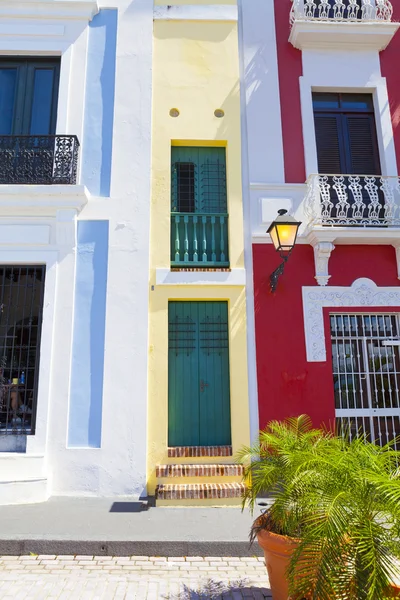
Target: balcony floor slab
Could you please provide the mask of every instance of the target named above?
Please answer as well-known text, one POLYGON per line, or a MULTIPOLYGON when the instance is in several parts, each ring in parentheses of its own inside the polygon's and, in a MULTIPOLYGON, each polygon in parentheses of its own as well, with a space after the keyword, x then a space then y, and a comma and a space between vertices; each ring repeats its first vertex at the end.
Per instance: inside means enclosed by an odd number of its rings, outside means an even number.
POLYGON ((90 195, 86 187, 82 185, 0 185, 0 216, 54 216, 56 215, 57 211, 64 209, 72 209, 80 212, 89 200, 90 195))
POLYGON ((400 26, 400 23, 378 21, 362 23, 363 22, 343 22, 312 20, 304 20, 294 20, 289 38, 289 42, 296 48, 301 50, 310 49, 337 49, 341 50, 348 49, 358 50, 365 49, 380 51, 384 50, 388 45, 400 26))

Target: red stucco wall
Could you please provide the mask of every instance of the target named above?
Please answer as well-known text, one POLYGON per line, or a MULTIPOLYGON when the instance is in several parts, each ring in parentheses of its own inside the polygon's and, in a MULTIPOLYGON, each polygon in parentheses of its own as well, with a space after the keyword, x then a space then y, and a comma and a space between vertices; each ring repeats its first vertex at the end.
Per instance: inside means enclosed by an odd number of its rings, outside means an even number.
MULTIPOLYGON (((291 5, 291 0, 275 0, 275 16, 280 94, 281 102, 285 172, 285 182, 290 183, 302 183, 305 179, 305 169, 300 96, 299 79, 302 75, 302 61, 301 52, 295 49, 288 41, 290 31, 289 24, 289 17, 291 5)), ((397 156, 398 167, 400 171, 400 70, 398 64, 400 53, 400 32, 397 33, 387 49, 380 53, 382 76, 387 77, 387 83, 397 156)), ((392 0, 394 10, 393 21, 400 21, 400 0, 392 0)))
POLYGON ((275 18, 278 60, 279 82, 281 104, 285 174, 285 182, 290 183, 305 183, 305 169, 301 111, 299 79, 302 75, 302 61, 301 52, 293 47, 288 41, 290 31, 289 24, 289 15, 292 4, 291 0, 275 0, 275 18))
MULTIPOLYGON (((257 365, 260 424, 261 428, 270 420, 306 413, 310 415, 316 425, 333 423, 334 407, 332 367, 330 356, 329 327, 327 333, 328 360, 324 363, 312 363, 306 361, 302 296, 302 286, 316 285, 313 252, 312 246, 298 244, 289 260, 274 296, 269 289, 269 275, 279 263, 279 257, 272 246, 268 244, 253 245, 257 365)), ((330 258, 329 269, 331 276, 330 285, 349 286, 356 279, 363 277, 373 279, 378 286, 398 286, 394 247, 390 246, 337 246, 330 258)), ((344 308, 342 312, 350 312, 344 308)))
MULTIPOLYGON (((277 291, 273 296, 269 289, 269 275, 279 263, 279 257, 272 246, 268 244, 253 245, 257 365, 260 425, 264 426, 270 419, 280 419, 305 412, 309 414, 316 425, 332 422, 334 418, 333 382, 329 332, 329 309, 325 310, 327 350, 328 360, 324 363, 307 363, 306 358, 302 298, 302 286, 316 285, 313 251, 311 246, 299 244, 294 251, 279 282, 277 291)), ((305 170, 299 80, 302 74, 302 63, 301 52, 294 49, 288 41, 291 0, 275 0, 275 12, 285 169, 285 182, 290 183, 305 182, 305 170)), ((398 286, 395 251, 392 246, 337 246, 331 256, 329 267, 331 277, 329 285, 348 286, 361 277, 371 278, 378 286, 398 286)), ((387 80, 398 165, 400 171, 400 33, 398 32, 387 49, 381 53, 382 74, 387 80)), ((400 1, 394 1, 394 20, 400 21, 400 1)), ((353 312, 345 307, 342 312, 353 312)))
MULTIPOLYGON (((382 76, 386 77, 387 81, 388 92, 393 128, 397 159, 398 170, 400 170, 400 70, 399 66, 400 50, 400 32, 398 31, 386 50, 380 53, 381 65, 381 70, 382 76)), ((393 20, 399 22, 400 20, 400 4, 399 0, 392 0, 394 11, 393 20)))

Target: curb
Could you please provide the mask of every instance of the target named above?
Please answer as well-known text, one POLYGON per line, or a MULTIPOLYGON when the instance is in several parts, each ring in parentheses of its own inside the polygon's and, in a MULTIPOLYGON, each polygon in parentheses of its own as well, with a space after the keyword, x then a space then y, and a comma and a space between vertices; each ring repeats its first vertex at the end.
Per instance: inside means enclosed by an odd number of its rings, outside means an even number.
POLYGON ((31 554, 64 555, 113 556, 155 556, 170 557, 193 556, 243 557, 262 556, 262 551, 256 543, 249 547, 249 542, 189 541, 99 541, 35 539, 11 540, 1 539, 0 544, 0 555, 25 556, 31 554))

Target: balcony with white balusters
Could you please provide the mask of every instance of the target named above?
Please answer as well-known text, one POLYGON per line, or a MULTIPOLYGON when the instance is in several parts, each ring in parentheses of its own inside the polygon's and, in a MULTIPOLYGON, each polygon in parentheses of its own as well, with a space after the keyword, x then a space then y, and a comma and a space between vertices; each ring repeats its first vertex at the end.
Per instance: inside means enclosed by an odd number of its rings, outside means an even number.
POLYGON ((297 49, 322 48, 334 48, 338 49, 363 48, 382 50, 387 46, 399 27, 399 23, 393 22, 393 7, 390 0, 292 0, 292 5, 290 13, 290 20, 291 30, 289 40, 297 49))
POLYGON ((337 244, 357 243, 378 244, 400 244, 400 176, 347 175, 343 174, 312 174, 306 182, 306 191, 302 204, 302 212, 305 226, 304 235, 308 242, 313 244, 327 241, 337 244))

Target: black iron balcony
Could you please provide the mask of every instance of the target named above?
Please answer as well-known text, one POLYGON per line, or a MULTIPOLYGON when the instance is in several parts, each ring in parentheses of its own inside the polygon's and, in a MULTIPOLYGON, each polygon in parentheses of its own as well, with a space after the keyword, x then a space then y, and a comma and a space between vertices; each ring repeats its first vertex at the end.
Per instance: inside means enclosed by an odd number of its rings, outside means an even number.
POLYGON ((75 135, 47 135, 45 136, 0 136, 0 184, 12 184, 55 185, 76 184, 79 147, 79 141, 75 135))

